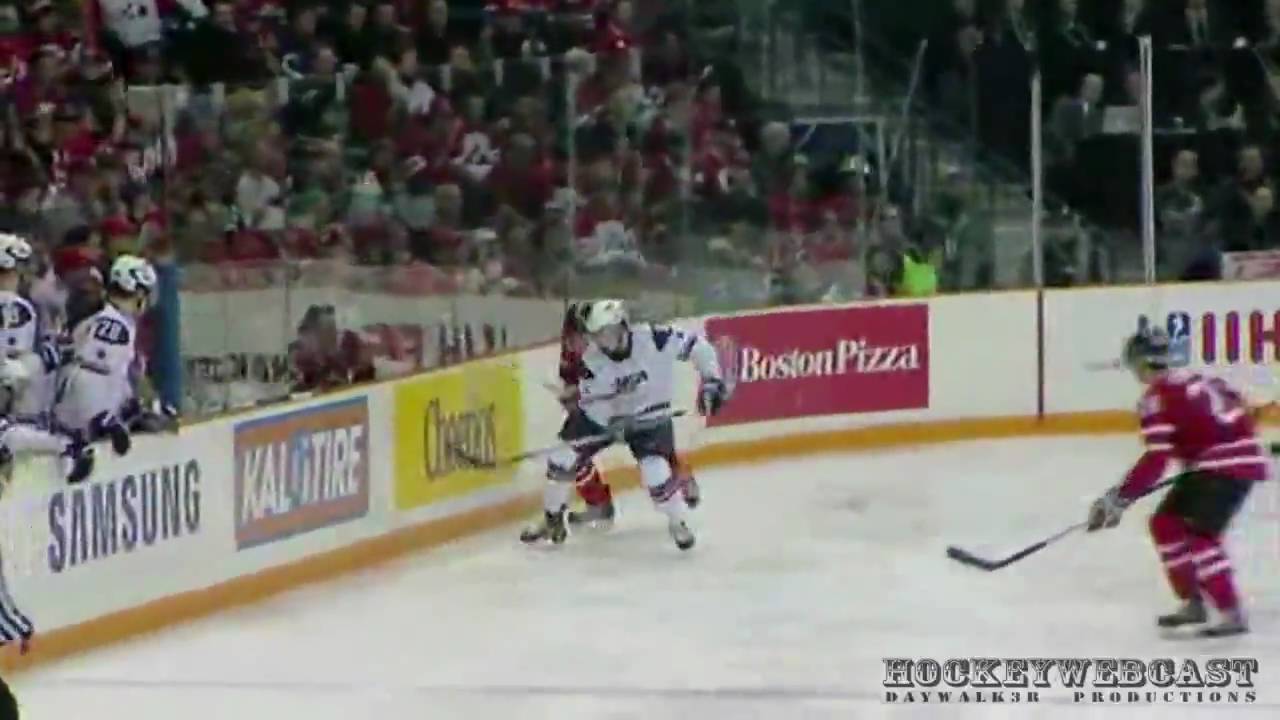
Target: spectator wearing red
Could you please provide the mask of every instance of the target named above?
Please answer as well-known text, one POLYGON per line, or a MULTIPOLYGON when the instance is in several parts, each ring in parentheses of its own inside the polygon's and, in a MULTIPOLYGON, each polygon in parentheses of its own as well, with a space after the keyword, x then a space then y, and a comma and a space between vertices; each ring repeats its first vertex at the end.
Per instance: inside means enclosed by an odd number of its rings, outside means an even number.
POLYGON ((54 171, 55 181, 61 183, 67 179, 69 168, 92 165, 99 148, 99 140, 94 132, 87 116, 80 108, 68 104, 57 107, 54 114, 54 135, 56 147, 54 158, 54 171))
POLYGON ((125 214, 114 214, 103 219, 99 226, 99 231, 103 248, 106 258, 104 263, 109 265, 111 259, 124 254, 141 254, 141 248, 139 242, 139 227, 125 214))
POLYGON ((579 84, 576 97, 577 111, 580 116, 588 115, 597 111, 604 106, 615 92, 629 83, 631 76, 631 42, 625 35, 612 33, 606 28, 596 43, 596 69, 579 84))
POLYGON ((678 159, 673 156, 673 133, 665 118, 660 116, 650 127, 644 138, 641 150, 643 157, 644 176, 643 203, 645 207, 652 208, 675 198, 679 187, 678 159))
POLYGON ((609 55, 615 53, 628 53, 637 44, 629 29, 630 17, 630 3, 609 3, 598 7, 593 14, 594 35, 588 49, 598 55, 609 55), (627 9, 624 14, 619 12, 620 5, 624 5, 627 9))
POLYGON ((229 225, 221 238, 216 238, 207 245, 203 254, 202 261, 217 264, 242 267, 247 269, 264 267, 280 257, 279 249, 267 233, 255 229, 229 225))
POLYGON ((29 51, 48 45, 56 46, 66 54, 70 54, 79 42, 77 36, 63 27, 60 17, 55 10, 52 0, 33 0, 27 10, 32 28, 24 35, 23 40, 29 51))
POLYGON ((61 105, 69 100, 66 87, 62 80, 66 68, 65 55, 57 45, 45 45, 36 49, 30 57, 30 63, 27 74, 13 85, 11 96, 18 115, 23 118, 29 118, 38 112, 47 109, 50 113, 55 106, 61 105))
POLYGON ((436 184, 456 181, 453 159, 460 154, 463 124, 455 115, 449 102, 442 95, 437 95, 427 115, 415 114, 406 117, 396 140, 396 154, 401 157, 421 163, 417 172, 427 172, 430 180, 436 184))
POLYGON ((722 125, 726 119, 723 108, 720 86, 713 80, 710 66, 704 70, 694 100, 692 123, 692 140, 695 153, 704 146, 713 130, 722 125))
POLYGON ((338 329, 334 307, 329 305, 309 307, 298 329, 298 337, 290 346, 290 358, 296 373, 294 392, 325 390, 374 379, 375 375, 372 353, 367 345, 355 331, 338 329))
POLYGON ((554 162, 550 158, 540 155, 536 141, 527 133, 522 132, 511 136, 504 153, 489 179, 489 186, 492 190, 497 208, 506 209, 529 221, 537 219, 555 191, 557 173, 554 162))
POLYGON ((770 220, 770 226, 777 231, 791 233, 795 232, 802 233, 809 231, 816 225, 816 214, 810 200, 809 169, 807 159, 802 156, 797 155, 785 183, 780 183, 768 197, 770 220))
POLYGON ((695 188, 704 198, 718 198, 728 192, 730 173, 740 170, 747 170, 750 165, 750 156, 743 146, 735 125, 731 121, 725 120, 709 131, 707 140, 697 152, 695 163, 695 188))
POLYGON ((378 68, 360 72, 351 89, 350 114, 350 124, 354 142, 373 143, 389 136, 392 130, 392 119, 391 114, 394 108, 394 95, 388 84, 387 69, 379 64, 378 68))
POLYGON ((579 238, 588 237, 593 233, 597 224, 608 221, 624 221, 624 214, 618 191, 618 172, 609 158, 602 158, 592 163, 579 177, 579 190, 582 200, 574 216, 574 237, 579 238))

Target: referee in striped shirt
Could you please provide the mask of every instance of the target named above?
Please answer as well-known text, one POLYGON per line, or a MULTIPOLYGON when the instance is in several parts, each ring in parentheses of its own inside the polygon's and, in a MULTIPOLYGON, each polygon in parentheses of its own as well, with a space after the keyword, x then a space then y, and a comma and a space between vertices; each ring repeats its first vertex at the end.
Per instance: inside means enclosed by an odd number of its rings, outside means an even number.
MULTIPOLYGON (((26 654, 29 648, 30 639, 34 633, 34 624, 17 606, 9 591, 3 572, 2 562, 0 562, 0 646, 17 642, 21 653, 26 654)), ((0 720, 15 720, 19 717, 16 699, 4 679, 0 677, 0 720)))

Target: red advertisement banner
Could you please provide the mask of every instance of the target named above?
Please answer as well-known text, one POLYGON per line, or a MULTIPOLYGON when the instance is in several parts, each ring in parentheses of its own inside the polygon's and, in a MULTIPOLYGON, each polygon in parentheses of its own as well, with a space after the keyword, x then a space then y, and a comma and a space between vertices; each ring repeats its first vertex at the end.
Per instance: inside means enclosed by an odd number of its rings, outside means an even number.
POLYGON ((800 417, 927 408, 929 404, 929 323, 927 303, 778 311, 759 315, 709 319, 706 324, 707 336, 717 347, 726 376, 736 379, 735 392, 720 414, 708 421, 713 426, 800 417))

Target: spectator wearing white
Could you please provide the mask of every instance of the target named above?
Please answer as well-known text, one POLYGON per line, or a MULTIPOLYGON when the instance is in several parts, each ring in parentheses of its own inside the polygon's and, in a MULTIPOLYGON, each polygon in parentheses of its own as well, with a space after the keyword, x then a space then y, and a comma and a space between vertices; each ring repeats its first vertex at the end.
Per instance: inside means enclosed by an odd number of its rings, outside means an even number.
POLYGON ((236 187, 236 204, 245 227, 265 231, 280 230, 284 228, 283 196, 281 186, 267 171, 269 161, 265 149, 260 148, 252 164, 241 174, 236 187))
POLYGON ((153 43, 160 43, 163 39, 162 17, 168 12, 180 8, 192 17, 198 19, 205 17, 209 12, 201 0, 92 0, 89 10, 92 25, 106 30, 123 48, 131 51, 153 43))

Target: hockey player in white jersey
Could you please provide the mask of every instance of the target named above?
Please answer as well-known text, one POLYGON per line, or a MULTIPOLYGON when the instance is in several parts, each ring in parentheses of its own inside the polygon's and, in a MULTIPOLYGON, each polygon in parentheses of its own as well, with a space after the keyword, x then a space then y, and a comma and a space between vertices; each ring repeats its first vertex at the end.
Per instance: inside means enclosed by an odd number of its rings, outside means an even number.
POLYGON ((671 416, 676 361, 692 361, 702 379, 698 410, 708 416, 718 412, 728 396, 714 348, 703 337, 666 326, 629 323, 622 301, 602 300, 589 304, 583 315, 583 326, 591 342, 581 358, 585 368, 580 385, 583 412, 571 415, 559 435, 566 445, 549 456, 542 521, 522 533, 521 540, 530 543, 545 540, 559 544, 567 538, 565 515, 578 467, 619 438, 626 443, 639 465, 641 479, 657 509, 667 516, 670 535, 681 550, 689 550, 696 539, 686 520, 687 506, 680 491, 681 485, 668 460, 674 453, 674 432, 671 416))
POLYGON ((147 309, 157 284, 157 276, 153 267, 141 258, 125 255, 116 259, 111 268, 107 282, 107 301, 101 309, 78 323, 71 331, 71 354, 57 393, 54 410, 55 421, 59 429, 92 443, 104 437, 110 439, 113 449, 119 455, 127 454, 131 445, 126 416, 137 406, 131 374, 136 355, 135 350, 138 317, 147 309))
POLYGON ((60 456, 64 475, 69 483, 79 482, 87 478, 93 470, 95 457, 93 449, 80 439, 52 432, 43 428, 15 419, 13 413, 17 399, 22 396, 25 386, 32 376, 33 365, 40 361, 34 356, 28 355, 18 359, 0 358, 0 477, 3 483, 0 488, 7 487, 10 480, 14 459, 24 454, 60 456))
POLYGON ((23 277, 33 256, 33 250, 28 241, 17 235, 0 233, 0 355, 10 359, 23 359, 34 354, 40 362, 27 364, 31 373, 20 396, 16 398, 13 410, 14 418, 42 426, 47 424, 56 373, 61 364, 60 353, 55 343, 41 338, 39 317, 34 305, 21 292, 23 277))

